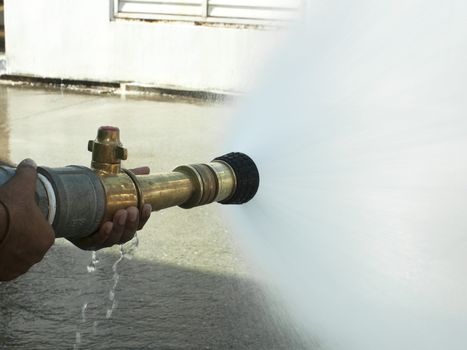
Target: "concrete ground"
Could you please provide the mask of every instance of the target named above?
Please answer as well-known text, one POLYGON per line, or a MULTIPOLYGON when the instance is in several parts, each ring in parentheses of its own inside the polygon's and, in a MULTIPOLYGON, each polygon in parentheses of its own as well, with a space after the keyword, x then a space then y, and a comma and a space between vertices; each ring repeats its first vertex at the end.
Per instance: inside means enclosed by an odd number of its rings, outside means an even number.
MULTIPOLYGON (((217 204, 189 210, 175 208, 154 214, 137 241, 130 242, 123 250, 125 254, 122 260, 119 246, 99 252, 92 263, 92 253, 79 250, 64 240, 58 240, 43 262, 15 282, 0 284, 0 349, 302 349, 309 348, 289 324, 283 310, 264 293, 250 273, 229 232, 219 217, 217 204)), ((168 99, 162 100, 126 99, 22 88, 0 87, 0 147, 2 156, 16 162, 29 156, 42 165, 59 166, 71 164, 88 165, 91 157, 87 150, 87 141, 94 138, 98 127, 102 125, 115 125, 121 128, 122 140, 130 152, 126 167, 149 165, 153 171, 168 171, 182 164, 208 161, 220 154, 224 130, 232 108, 227 105, 198 103, 168 99)))

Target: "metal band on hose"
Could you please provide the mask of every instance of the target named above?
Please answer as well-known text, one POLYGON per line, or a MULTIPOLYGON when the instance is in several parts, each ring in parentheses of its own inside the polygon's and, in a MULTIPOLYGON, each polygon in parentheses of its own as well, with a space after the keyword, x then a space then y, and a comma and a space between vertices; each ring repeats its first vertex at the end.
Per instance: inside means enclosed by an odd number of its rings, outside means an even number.
POLYGON ((135 174, 129 170, 127 169, 122 168, 122 170, 125 174, 129 176, 134 183, 137 193, 138 209, 140 213, 140 217, 142 217, 144 204, 144 196, 141 187, 137 178, 135 174))
POLYGON ((41 181, 45 188, 48 199, 48 217, 47 219, 49 224, 52 225, 54 221, 56 213, 57 207, 57 203, 55 193, 52 185, 48 179, 43 175, 38 173, 38 177, 40 181, 41 181))

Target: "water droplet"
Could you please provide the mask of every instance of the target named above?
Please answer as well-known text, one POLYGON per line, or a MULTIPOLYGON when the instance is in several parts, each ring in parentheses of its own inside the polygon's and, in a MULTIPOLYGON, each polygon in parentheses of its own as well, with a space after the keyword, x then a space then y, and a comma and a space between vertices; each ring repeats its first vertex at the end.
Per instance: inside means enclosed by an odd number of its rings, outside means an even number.
POLYGON ((87 267, 87 269, 88 273, 92 273, 96 271, 96 266, 99 262, 99 260, 95 251, 92 252, 91 260, 90 264, 87 267))
POLYGON ((85 302, 82 307, 81 314, 82 312, 82 323, 85 323, 86 321, 86 311, 88 304, 89 303, 85 302))
POLYGON ((74 350, 78 350, 80 348, 81 340, 81 334, 78 330, 78 332, 76 332, 76 336, 75 343, 73 347, 74 350))

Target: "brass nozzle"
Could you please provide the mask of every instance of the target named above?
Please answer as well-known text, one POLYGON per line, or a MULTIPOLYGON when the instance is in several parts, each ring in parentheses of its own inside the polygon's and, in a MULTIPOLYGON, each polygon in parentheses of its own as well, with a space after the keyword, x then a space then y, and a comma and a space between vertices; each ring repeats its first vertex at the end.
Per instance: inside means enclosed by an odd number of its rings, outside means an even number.
POLYGON ((119 129, 114 127, 101 127, 95 140, 89 142, 89 149, 93 153, 91 166, 100 179, 104 188, 106 200, 106 211, 104 220, 111 219, 117 210, 135 206, 141 209, 146 202, 151 205, 154 211, 174 206, 179 206, 186 209, 215 202, 226 204, 239 204, 247 202, 255 195, 259 185, 259 174, 255 164, 249 157, 241 153, 231 153, 215 159, 211 162, 206 164, 196 164, 179 166, 172 172, 147 175, 135 175, 127 170, 121 168, 121 160, 127 159, 127 152, 121 143, 119 129))
MULTIPOLYGON (((39 167, 36 191, 37 203, 41 211, 53 228, 56 236, 74 239, 86 237, 95 233, 104 221, 111 220, 118 210, 134 206, 141 209, 145 203, 151 204, 154 211, 174 206, 190 208, 216 202, 224 204, 240 204, 248 202, 255 196, 259 185, 259 172, 253 160, 243 153, 230 153, 217 158, 206 164, 196 164, 180 166, 171 172, 147 175, 136 175, 121 167, 121 161, 127 159, 127 152, 121 143, 119 129, 114 127, 101 127, 95 140, 89 142, 88 148, 92 153, 91 169, 81 166, 70 166, 57 168, 39 167)), ((0 170, 0 184, 6 183, 15 173, 15 168, 2 166, 0 170)))

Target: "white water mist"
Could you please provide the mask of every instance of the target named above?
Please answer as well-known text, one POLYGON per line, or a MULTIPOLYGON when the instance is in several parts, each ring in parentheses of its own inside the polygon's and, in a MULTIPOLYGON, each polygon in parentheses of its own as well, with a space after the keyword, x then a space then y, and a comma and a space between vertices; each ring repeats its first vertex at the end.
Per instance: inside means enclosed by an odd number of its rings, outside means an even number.
POLYGON ((326 348, 351 350, 398 349, 467 349, 467 2, 451 0, 425 0, 357 1, 310 1, 306 25, 292 37, 280 58, 274 60, 257 94, 235 115, 232 136, 225 148, 246 152, 257 162, 261 177, 260 191, 253 202, 228 211, 236 233, 272 281, 280 287, 298 321, 326 348))

